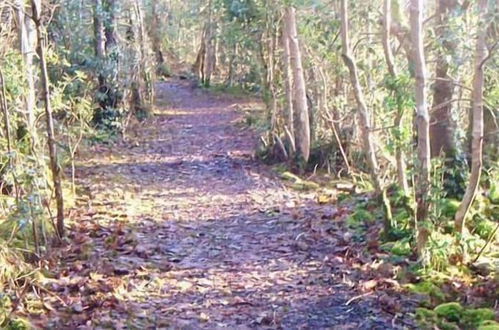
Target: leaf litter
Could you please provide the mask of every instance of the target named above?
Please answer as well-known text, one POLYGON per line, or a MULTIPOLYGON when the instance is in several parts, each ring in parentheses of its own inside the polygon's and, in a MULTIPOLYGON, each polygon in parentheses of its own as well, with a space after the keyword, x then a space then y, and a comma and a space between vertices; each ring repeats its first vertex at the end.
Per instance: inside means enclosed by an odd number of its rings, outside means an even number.
POLYGON ((185 81, 170 81, 158 84, 158 98, 166 100, 152 119, 132 127, 126 140, 111 146, 94 146, 77 166, 77 181, 82 195, 71 213, 74 219, 69 236, 71 243, 61 249, 50 268, 54 279, 47 280, 47 288, 54 294, 44 297, 47 311, 28 315, 34 325, 41 328, 96 329, 218 328, 321 329, 368 329, 405 328, 414 326, 406 312, 410 306, 404 306, 390 266, 372 266, 373 260, 347 233, 342 221, 349 212, 312 193, 289 190, 268 167, 253 158, 257 138, 253 130, 236 125, 242 115, 235 104, 258 107, 254 100, 242 100, 198 90, 185 81))

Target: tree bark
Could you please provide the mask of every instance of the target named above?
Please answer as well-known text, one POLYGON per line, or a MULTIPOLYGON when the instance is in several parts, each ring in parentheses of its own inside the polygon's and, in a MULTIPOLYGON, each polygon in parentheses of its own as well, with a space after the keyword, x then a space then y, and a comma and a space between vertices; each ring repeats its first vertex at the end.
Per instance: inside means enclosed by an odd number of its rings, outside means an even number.
POLYGON ((204 79, 206 54, 206 42, 205 42, 207 31, 207 26, 206 24, 202 31, 200 47, 197 54, 196 60, 193 66, 193 70, 196 75, 201 83, 204 83, 204 79))
POLYGON ((359 79, 357 66, 350 49, 349 26, 348 5, 347 0, 341 0, 341 34, 343 51, 342 56, 345 63, 348 68, 350 74, 350 78, 358 108, 359 119, 361 127, 363 144, 366 154, 367 162, 372 180, 377 194, 382 200, 385 213, 385 231, 388 232, 391 228, 392 217, 390 204, 386 194, 386 190, 379 175, 379 167, 376 155, 371 128, 371 122, 370 113, 366 104, 363 92, 359 79))
POLYGON ((448 25, 449 16, 457 9, 458 4, 458 0, 439 0, 436 16, 437 20, 436 36, 437 40, 442 40, 442 50, 437 53, 436 74, 436 80, 433 86, 433 102, 430 120, 431 156, 436 157, 442 155, 447 158, 455 155, 456 146, 456 142, 453 135, 455 124, 452 115, 452 99, 454 91, 454 85, 448 74, 449 68, 449 63, 446 56, 448 52, 453 52, 457 46, 455 42, 445 40, 447 35, 450 31, 448 25))
POLYGON ((32 19, 35 25, 38 40, 37 51, 40 64, 42 92, 45 108, 45 113, 47 129, 47 139, 49 150, 50 165, 52 173, 54 189, 57 207, 57 225, 56 227, 59 238, 63 238, 65 229, 64 226, 64 202, 63 197, 61 171, 58 162, 58 155, 55 137, 52 113, 51 97, 49 77, 47 69, 43 31, 44 29, 41 19, 41 13, 42 9, 41 0, 31 0, 32 12, 32 19))
POLYGON ((116 23, 116 0, 102 0, 102 4, 106 15, 104 22, 105 44, 106 55, 108 56, 116 49, 113 49, 117 46, 116 23))
POLYGON ((416 166, 417 172, 416 195, 417 211, 416 209, 417 251, 418 257, 425 263, 425 249, 430 233, 425 223, 428 219, 430 184, 430 147, 429 124, 429 117, 427 101, 426 76, 427 73, 424 53, 423 36, 423 0, 410 0, 410 14, 411 30, 415 76, 415 91, 416 113, 417 135, 417 150, 418 158, 416 166))
MULTIPOLYGON (((406 196, 409 196, 409 188, 406 174, 407 170, 405 156, 402 146, 403 141, 400 141, 400 133, 403 129, 403 123, 404 107, 402 103, 402 96, 399 89, 396 86, 393 92, 395 95, 397 106, 397 112, 394 125, 398 132, 396 139, 396 150, 397 174, 398 184, 406 196)), ((385 0, 384 3, 383 42, 383 47, 389 73, 393 80, 396 80, 398 74, 396 68, 393 54, 390 43, 392 20, 392 11, 391 0, 385 0)))
MULTIPOLYGON (((294 145, 295 134, 294 131, 294 121, 293 98, 293 92, 292 88, 293 84, 293 78, 291 68, 290 46, 289 43, 288 28, 284 19, 283 22, 282 36, 283 58, 283 70, 284 74, 285 96, 286 96, 285 103, 285 118, 286 126, 289 132, 289 136, 288 138, 294 141, 289 141, 289 145, 294 145)), ((292 153, 290 156, 293 157, 292 153)))
POLYGON ((162 41, 159 33, 161 32, 159 14, 157 6, 157 1, 151 1, 152 9, 151 7, 152 14, 152 18, 150 27, 149 32, 152 43, 151 42, 152 49, 155 55, 156 61, 157 66, 158 64, 158 69, 161 69, 161 66, 165 64, 165 59, 163 53, 162 41))
POLYGON ((212 0, 208 0, 208 20, 206 33, 204 41, 206 46, 205 47, 204 74, 204 79, 203 84, 208 87, 210 86, 214 69, 215 59, 214 31, 213 12, 213 4, 212 0))
MULTIPOLYGON (((466 217, 475 198, 478 188, 482 170, 482 160, 484 129, 484 102, 483 98, 484 84, 484 66, 487 59, 487 48, 486 41, 487 27, 483 26, 479 28, 477 43, 476 43, 473 86, 472 97, 473 102, 472 113, 472 162, 471 173, 469 183, 459 208, 455 216, 455 225, 456 231, 460 234, 464 234, 465 223, 466 217)), ((479 22, 486 22, 487 17, 487 0, 479 0, 478 7, 480 18, 479 22)))
POLYGON ((28 130, 33 138, 33 142, 36 146, 37 140, 36 131, 35 127, 36 117, 35 111, 36 107, 36 98, 34 64, 34 57, 36 50, 37 38, 36 33, 36 29, 32 20, 25 13, 27 7, 24 0, 18 0, 17 14, 20 48, 23 60, 24 70, 28 89, 25 98, 25 105, 27 116, 28 130))
POLYGON ((103 60, 105 57, 105 51, 104 28, 104 24, 102 16, 103 12, 102 4, 102 0, 94 0, 94 6, 93 10, 94 10, 93 16, 94 32, 94 48, 96 57, 100 60, 103 60))
POLYGON ((0 106, 4 119, 4 126, 5 138, 7 142, 7 152, 10 154, 12 151, 11 128, 10 127, 9 111, 7 101, 7 95, 4 76, 2 69, 0 67, 0 106))
POLYGON ((294 7, 288 7, 286 10, 286 33, 289 41, 290 61, 293 79, 293 83, 292 87, 293 95, 294 125, 295 143, 297 155, 298 165, 303 168, 308 162, 310 154, 310 128, 305 80, 302 63, 302 59, 296 23, 296 11, 294 7))

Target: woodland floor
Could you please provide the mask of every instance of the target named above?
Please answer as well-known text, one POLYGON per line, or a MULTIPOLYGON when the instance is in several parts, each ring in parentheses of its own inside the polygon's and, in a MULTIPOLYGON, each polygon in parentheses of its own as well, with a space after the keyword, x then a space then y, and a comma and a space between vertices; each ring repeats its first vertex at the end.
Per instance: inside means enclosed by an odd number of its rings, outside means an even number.
POLYGON ((45 307, 49 312, 30 316, 33 323, 41 328, 64 329, 155 329, 168 328, 195 329, 199 328, 362 329, 413 328, 412 323, 400 305, 399 295, 390 282, 381 283, 380 274, 371 272, 372 259, 363 255, 344 234, 340 210, 333 205, 318 205, 313 194, 288 190, 269 167, 254 160, 253 153, 257 138, 255 132, 241 124, 243 115, 239 108, 249 106, 247 101, 194 88, 189 82, 173 80, 158 84, 156 116, 131 130, 126 141, 107 146, 94 146, 77 166, 77 180, 80 196, 71 212, 73 223, 69 232, 70 244, 62 250, 59 263, 53 266, 56 279, 48 286, 45 307))

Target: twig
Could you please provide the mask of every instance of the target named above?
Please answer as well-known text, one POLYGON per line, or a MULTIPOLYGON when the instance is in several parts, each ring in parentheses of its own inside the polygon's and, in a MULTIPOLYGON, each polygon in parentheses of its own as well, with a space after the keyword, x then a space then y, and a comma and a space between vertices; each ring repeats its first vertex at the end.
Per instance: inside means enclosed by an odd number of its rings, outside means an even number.
POLYGON ((357 300, 370 295, 374 292, 372 291, 370 292, 368 292, 354 297, 349 300, 345 303, 345 307, 346 306, 350 305, 353 301, 357 300))
POLYGON ((55 298, 62 304, 66 307, 68 306, 66 302, 60 297, 56 294, 45 288, 39 285, 35 284, 32 285, 37 288, 55 298))

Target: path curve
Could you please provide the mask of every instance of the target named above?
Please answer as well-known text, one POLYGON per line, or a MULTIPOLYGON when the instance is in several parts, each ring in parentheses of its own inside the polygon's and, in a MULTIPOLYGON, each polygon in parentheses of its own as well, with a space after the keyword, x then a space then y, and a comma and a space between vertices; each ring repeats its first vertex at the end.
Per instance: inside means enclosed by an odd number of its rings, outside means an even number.
POLYGON ((313 226, 315 218, 327 217, 328 207, 315 205, 312 195, 289 191, 272 174, 267 167, 252 158, 257 137, 253 131, 238 124, 242 121, 240 107, 245 107, 245 102, 229 97, 212 94, 193 87, 188 81, 169 81, 158 84, 158 111, 153 119, 130 130, 127 142, 111 146, 95 146, 77 168, 77 179, 81 195, 71 214, 76 220, 71 229, 71 244, 64 250, 57 280, 50 287, 65 303, 54 301, 52 313, 34 319, 45 327, 68 328, 216 329, 278 328, 289 329, 384 329, 397 327, 393 314, 384 311, 378 300, 358 298, 358 292, 353 289, 352 266, 337 255, 346 251, 348 247, 338 245, 337 237, 313 226))

